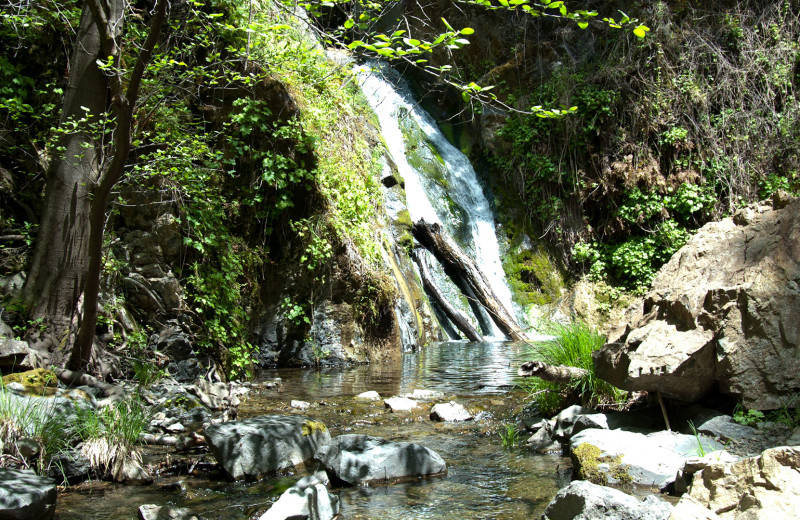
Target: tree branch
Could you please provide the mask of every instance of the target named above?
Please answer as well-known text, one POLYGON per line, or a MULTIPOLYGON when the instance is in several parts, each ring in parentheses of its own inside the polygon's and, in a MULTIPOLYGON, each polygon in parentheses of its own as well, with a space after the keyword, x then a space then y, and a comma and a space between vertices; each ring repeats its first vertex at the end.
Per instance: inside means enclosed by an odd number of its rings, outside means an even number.
POLYGON ((520 366, 518 371, 518 375, 524 377, 537 377, 546 381, 562 384, 567 383, 574 379, 579 379, 589 375, 588 371, 580 368, 561 365, 558 366, 550 365, 540 361, 529 361, 520 366))

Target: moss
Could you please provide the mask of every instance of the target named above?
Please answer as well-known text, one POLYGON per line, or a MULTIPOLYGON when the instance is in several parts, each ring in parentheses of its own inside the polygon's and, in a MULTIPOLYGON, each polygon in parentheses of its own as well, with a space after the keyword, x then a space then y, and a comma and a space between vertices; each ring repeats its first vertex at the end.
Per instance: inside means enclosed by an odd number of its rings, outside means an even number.
POLYGON ((319 432, 325 432, 328 430, 324 423, 319 421, 307 420, 301 426, 302 435, 305 436, 313 435, 319 432))
POLYGON ((19 373, 8 374, 2 378, 3 385, 15 382, 22 384, 25 388, 26 393, 34 395, 51 395, 55 393, 55 389, 57 385, 57 377, 54 372, 41 368, 19 373))
POLYGON ((606 456, 602 456, 602 450, 598 447, 589 443, 583 443, 573 450, 571 454, 573 465, 579 479, 586 480, 598 485, 608 485, 610 476, 612 483, 625 484, 631 484, 632 478, 628 472, 627 466, 623 464, 621 455, 614 457, 606 456), (602 463, 608 466, 607 470, 599 468, 602 463))
POLYGON ((533 250, 523 249, 516 252, 510 252, 503 258, 503 266, 516 300, 523 305, 537 304, 539 305, 553 302, 560 296, 564 283, 562 276, 547 254, 541 249, 533 250))

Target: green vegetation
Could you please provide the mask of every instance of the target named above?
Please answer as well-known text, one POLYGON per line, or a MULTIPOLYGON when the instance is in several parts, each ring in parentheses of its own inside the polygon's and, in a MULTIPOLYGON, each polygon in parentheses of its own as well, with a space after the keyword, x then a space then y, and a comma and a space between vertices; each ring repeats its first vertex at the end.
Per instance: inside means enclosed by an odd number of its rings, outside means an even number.
POLYGON ((605 337, 583 323, 574 322, 567 325, 551 323, 542 331, 555 336, 554 340, 535 345, 531 350, 531 358, 556 366, 561 365, 585 369, 588 375, 562 386, 533 377, 527 378, 520 384, 529 394, 541 414, 549 416, 577 401, 586 406, 618 403, 626 399, 627 393, 596 377, 591 353, 605 345, 605 337))
POLYGON ((501 439, 502 444, 505 449, 511 449, 519 446, 520 442, 521 434, 522 433, 515 423, 507 423, 497 432, 501 439))
POLYGON ((775 422, 793 428, 800 426, 800 407, 797 406, 800 395, 796 395, 785 402, 781 408, 766 413, 758 410, 746 409, 740 404, 735 407, 733 413, 733 420, 740 424, 753 427, 757 427, 761 422, 775 422))

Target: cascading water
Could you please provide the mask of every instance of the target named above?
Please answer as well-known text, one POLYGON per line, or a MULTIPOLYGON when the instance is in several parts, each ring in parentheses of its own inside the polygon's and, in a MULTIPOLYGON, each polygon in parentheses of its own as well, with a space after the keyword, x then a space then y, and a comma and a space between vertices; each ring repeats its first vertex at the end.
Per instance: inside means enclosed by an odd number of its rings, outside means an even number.
MULTIPOLYGON (((413 222, 423 221, 441 224, 476 262, 500 301, 509 311, 513 312, 511 293, 505 281, 491 208, 479 184, 476 173, 467 157, 447 140, 431 116, 418 105, 396 72, 379 62, 357 68, 357 74, 364 94, 379 120, 382 134, 392 160, 405 183, 406 205, 413 222)), ((502 334, 492 322, 493 336, 502 338, 502 334)))

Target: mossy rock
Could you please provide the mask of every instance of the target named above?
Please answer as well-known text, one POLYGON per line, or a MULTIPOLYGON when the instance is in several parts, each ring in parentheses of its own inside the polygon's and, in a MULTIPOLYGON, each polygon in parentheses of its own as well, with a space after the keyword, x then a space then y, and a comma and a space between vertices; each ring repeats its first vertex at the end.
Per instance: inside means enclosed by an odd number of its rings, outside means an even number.
POLYGON ((584 443, 572 450, 571 457, 578 479, 586 480, 598 485, 608 486, 609 482, 619 484, 630 484, 633 480, 627 470, 627 466, 623 464, 621 454, 615 457, 605 456, 600 448, 590 443, 584 443))
POLYGON ((319 421, 310 420, 306 420, 301 427, 302 435, 307 436, 312 435, 318 432, 327 432, 328 430, 325 424, 319 421))
POLYGON ((22 384, 25 388, 26 393, 32 395, 54 395, 57 385, 57 377, 55 373, 47 369, 40 368, 29 371, 9 374, 2 378, 3 386, 13 382, 22 384))

